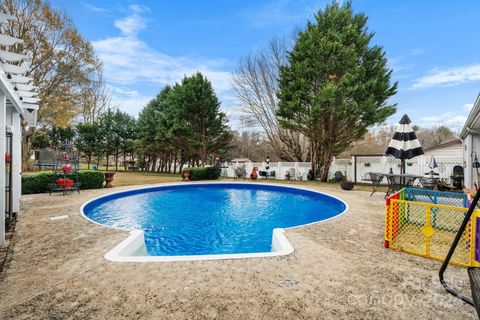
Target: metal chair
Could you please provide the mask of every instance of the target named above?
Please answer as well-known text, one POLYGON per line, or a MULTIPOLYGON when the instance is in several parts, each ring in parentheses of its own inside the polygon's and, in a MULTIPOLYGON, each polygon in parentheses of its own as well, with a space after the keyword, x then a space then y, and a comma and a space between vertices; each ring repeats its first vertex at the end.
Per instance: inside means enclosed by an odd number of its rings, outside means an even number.
POLYGON ((375 193, 383 180, 384 176, 383 174, 370 172, 366 174, 370 178, 365 180, 371 181, 373 188, 372 193, 371 191, 370 197, 375 193))
POLYGON ((414 183, 415 183, 416 177, 411 176, 395 175, 387 175, 388 189, 386 194, 385 197, 386 199, 391 194, 399 191, 403 188, 408 187, 413 187, 414 183))

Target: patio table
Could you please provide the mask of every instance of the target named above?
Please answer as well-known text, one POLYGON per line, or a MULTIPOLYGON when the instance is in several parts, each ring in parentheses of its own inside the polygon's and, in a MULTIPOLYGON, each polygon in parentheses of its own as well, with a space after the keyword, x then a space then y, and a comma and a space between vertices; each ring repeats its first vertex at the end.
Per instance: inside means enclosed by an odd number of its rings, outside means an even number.
POLYGON ((422 176, 407 174, 384 174, 384 175, 387 179, 388 185, 388 189, 386 193, 385 198, 386 198, 391 194, 396 192, 406 187, 413 187, 414 183, 418 179, 424 178, 422 176))

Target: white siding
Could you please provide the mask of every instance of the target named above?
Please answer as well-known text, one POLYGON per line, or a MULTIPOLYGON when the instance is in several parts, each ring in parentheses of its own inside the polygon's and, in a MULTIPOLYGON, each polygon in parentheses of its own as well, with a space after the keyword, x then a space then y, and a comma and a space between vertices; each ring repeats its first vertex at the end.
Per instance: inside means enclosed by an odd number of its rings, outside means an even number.
POLYGON ((426 150, 424 153, 424 157, 429 156, 429 157, 433 155, 435 157, 462 157, 462 142, 460 141, 457 143, 452 145, 448 145, 443 147, 435 148, 430 150, 426 150))

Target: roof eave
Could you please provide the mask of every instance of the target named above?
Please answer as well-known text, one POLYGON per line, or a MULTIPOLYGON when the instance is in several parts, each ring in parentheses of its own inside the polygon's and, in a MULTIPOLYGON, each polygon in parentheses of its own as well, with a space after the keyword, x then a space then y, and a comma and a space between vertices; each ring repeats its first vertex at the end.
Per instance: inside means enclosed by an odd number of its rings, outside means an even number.
POLYGON ((480 114, 480 92, 477 96, 476 100, 472 109, 465 123, 465 124, 460 133, 460 138, 464 139, 468 134, 470 131, 471 127, 475 122, 480 114))
POLYGON ((8 80, 6 74, 2 71, 0 71, 0 90, 4 92, 9 100, 15 108, 17 112, 23 114, 24 110, 23 106, 17 95, 16 95, 13 87, 8 80))

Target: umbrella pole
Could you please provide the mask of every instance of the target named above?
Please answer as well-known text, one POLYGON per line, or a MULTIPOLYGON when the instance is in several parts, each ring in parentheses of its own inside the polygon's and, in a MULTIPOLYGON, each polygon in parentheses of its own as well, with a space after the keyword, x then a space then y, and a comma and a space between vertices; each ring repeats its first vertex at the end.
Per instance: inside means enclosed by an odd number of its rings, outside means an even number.
MULTIPOLYGON (((405 160, 403 159, 401 159, 401 173, 403 176, 406 172, 406 167, 405 160)), ((405 186, 405 177, 400 178, 402 179, 402 185, 405 186)))

